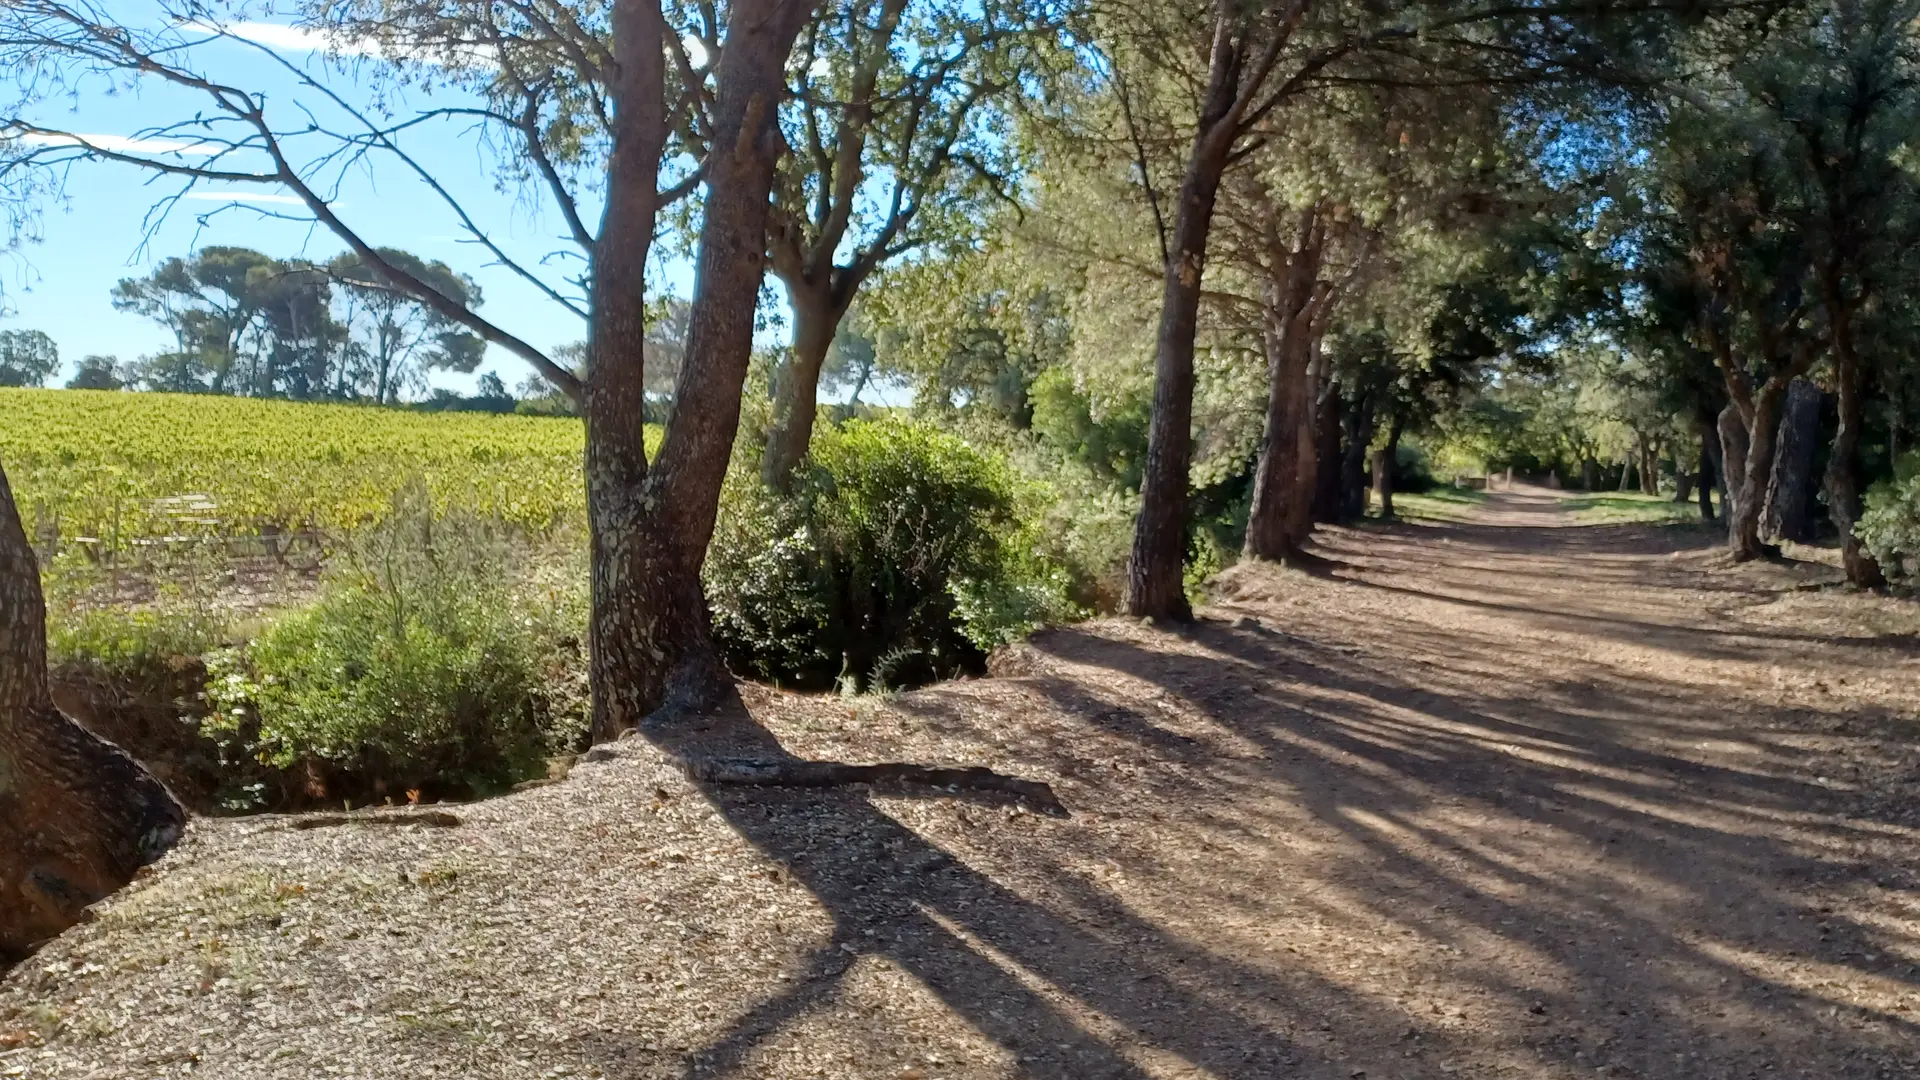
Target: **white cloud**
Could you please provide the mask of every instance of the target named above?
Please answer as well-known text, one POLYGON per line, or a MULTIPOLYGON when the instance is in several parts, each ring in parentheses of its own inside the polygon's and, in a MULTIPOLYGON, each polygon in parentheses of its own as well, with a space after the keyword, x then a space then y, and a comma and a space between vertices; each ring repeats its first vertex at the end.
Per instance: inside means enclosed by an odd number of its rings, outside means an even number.
MULTIPOLYGON (((219 25, 200 21, 190 21, 183 24, 184 30, 214 34, 224 34, 278 51, 295 52, 320 52, 344 56, 390 57, 438 65, 446 59, 447 50, 434 47, 415 47, 384 42, 372 36, 348 36, 323 29, 255 21, 243 21, 219 25)), ((453 55, 480 65, 491 64, 494 54, 490 47, 482 45, 460 45, 452 48, 453 55)))
POLYGON ((682 38, 682 44, 691 65, 696 71, 706 68, 711 58, 703 42, 696 35, 688 34, 682 38))
MULTIPOLYGON (((221 143, 133 137, 105 134, 24 133, 13 137, 29 145, 51 147, 89 147, 114 153, 152 155, 169 155, 185 157, 207 157, 215 155, 225 148, 221 143)), ((5 132, 0 132, 0 141, 9 138, 5 132)))
POLYGON ((215 33, 221 32, 271 48, 290 51, 325 51, 348 55, 380 55, 381 47, 378 41, 369 37, 349 38, 309 28, 254 21, 230 23, 221 28, 206 23, 192 22, 187 24, 187 29, 215 33))
POLYGON ((292 195, 242 191, 196 190, 186 194, 184 198, 197 201, 208 201, 228 203, 235 202, 280 205, 305 206, 304 200, 292 195))

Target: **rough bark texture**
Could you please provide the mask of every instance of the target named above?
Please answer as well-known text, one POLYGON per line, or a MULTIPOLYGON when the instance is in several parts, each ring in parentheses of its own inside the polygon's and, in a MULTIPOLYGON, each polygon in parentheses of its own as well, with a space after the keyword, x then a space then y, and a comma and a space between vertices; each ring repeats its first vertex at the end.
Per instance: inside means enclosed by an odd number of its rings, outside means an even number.
POLYGON ((1740 499, 1746 472, 1746 461, 1749 439, 1747 427, 1736 406, 1731 404, 1721 411, 1715 424, 1720 457, 1723 511, 1728 523, 1730 538, 1738 514, 1740 499))
POLYGON ((44 607, 36 560, 23 529, 4 472, 0 470, 0 966, 17 959, 36 944, 84 918, 84 909, 117 889, 179 839, 186 814, 162 784, 125 753, 66 718, 53 706, 46 667, 44 607))
POLYGON ((616 85, 617 112, 608 171, 608 191, 594 263, 588 368, 582 403, 586 434, 584 469, 588 504, 592 612, 590 669, 594 739, 605 741, 634 724, 659 703, 641 674, 655 666, 654 648, 646 633, 646 552, 654 547, 641 494, 648 475, 644 444, 645 402, 645 268, 655 228, 659 158, 666 136, 663 45, 664 24, 655 5, 624 3, 615 7, 614 42, 623 60, 616 85))
POLYGON ((1242 60, 1227 17, 1216 19, 1208 83, 1195 136, 1174 209, 1174 223, 1166 260, 1155 359, 1155 387, 1139 511, 1129 563, 1124 609, 1132 616, 1188 621, 1193 616, 1184 586, 1195 342, 1206 253, 1216 201, 1233 142, 1242 60))
POLYGON ((1745 561, 1773 554, 1761 538, 1761 526, 1765 492, 1772 474, 1779 414, 1786 387, 1778 381, 1771 381, 1752 396, 1752 420, 1747 427, 1744 467, 1734 512, 1730 515, 1729 548, 1736 561, 1745 561))
MULTIPOLYGON (((715 651, 700 572, 717 513, 718 498, 739 423, 740 400, 751 352, 754 315, 764 270, 769 198, 775 163, 784 146, 776 121, 786 57, 812 6, 803 0, 746 0, 732 7, 719 71, 687 347, 658 460, 649 468, 638 447, 643 436, 640 346, 643 262, 613 252, 622 241, 639 248, 642 222, 650 239, 653 223, 638 187, 622 180, 614 190, 634 189, 621 210, 610 200, 594 285, 618 304, 619 313, 595 310, 594 362, 611 364, 621 376, 588 388, 589 429, 588 468, 593 527, 595 740, 613 738, 659 708, 702 708, 724 691, 728 679, 715 651)), ((641 160, 645 145, 637 143, 631 167, 648 175, 646 199, 651 200, 657 159, 641 160)), ((653 78, 653 51, 641 49, 651 58, 633 66, 653 78)))
POLYGON ((1298 554, 1289 525, 1291 502, 1295 498, 1300 451, 1299 431, 1311 415, 1309 376, 1312 292, 1322 250, 1316 213, 1305 216, 1299 242, 1291 252, 1271 251, 1270 262, 1286 264, 1284 274, 1266 284, 1265 348, 1268 354, 1269 391, 1263 436, 1256 468, 1243 554, 1250 559, 1284 560, 1298 554))
POLYGON ((1861 511, 1858 471, 1858 452, 1862 422, 1862 373, 1851 332, 1851 310, 1841 305, 1833 305, 1836 315, 1834 322, 1834 345, 1838 422, 1826 473, 1830 517, 1842 540, 1842 565, 1850 584, 1865 588, 1885 585, 1884 573, 1875 559, 1866 551, 1854 528, 1861 511))
POLYGON ((1287 505, 1287 527, 1290 540, 1297 548, 1306 543, 1312 532, 1314 521, 1312 510, 1318 475, 1320 417, 1327 404, 1325 397, 1327 377, 1318 339, 1308 341, 1308 374, 1302 386, 1303 402, 1301 421, 1295 435, 1295 466, 1292 495, 1287 505))
POLYGON ((1813 538, 1813 510, 1818 479, 1814 468, 1824 396, 1821 390, 1805 378, 1796 378, 1788 386, 1774 444, 1773 467, 1768 479, 1760 533, 1765 540, 1807 542, 1813 538))
POLYGON ((772 424, 762 460, 762 481, 776 490, 788 490, 794 472, 808 452, 817 414, 819 379, 825 361, 847 307, 831 287, 816 288, 803 281, 787 281, 787 289, 794 318, 793 344, 777 383, 772 424))

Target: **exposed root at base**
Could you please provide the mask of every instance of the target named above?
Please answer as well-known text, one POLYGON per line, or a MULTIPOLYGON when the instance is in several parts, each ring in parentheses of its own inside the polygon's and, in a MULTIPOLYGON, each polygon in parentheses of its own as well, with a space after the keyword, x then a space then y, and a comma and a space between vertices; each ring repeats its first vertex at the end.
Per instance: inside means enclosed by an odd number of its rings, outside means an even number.
POLYGON ((901 763, 865 764, 744 758, 714 758, 687 762, 686 771, 695 782, 729 786, 826 788, 858 785, 927 787, 954 791, 993 794, 1007 797, 1038 813, 1063 818, 1072 816, 1047 783, 1007 776, 984 767, 948 768, 901 763))
POLYGON ((389 826, 420 825, 443 828, 460 826, 463 822, 457 815, 444 811, 353 813, 309 815, 293 819, 290 824, 294 830, 308 830, 344 826, 389 826))

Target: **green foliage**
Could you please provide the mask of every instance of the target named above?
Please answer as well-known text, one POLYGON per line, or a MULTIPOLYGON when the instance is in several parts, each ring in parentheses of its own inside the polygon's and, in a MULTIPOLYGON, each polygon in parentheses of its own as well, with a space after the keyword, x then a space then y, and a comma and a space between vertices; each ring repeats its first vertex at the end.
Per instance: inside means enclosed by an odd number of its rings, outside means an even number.
POLYGON ((704 568, 717 637, 735 669, 752 676, 805 687, 886 688, 977 669, 987 651, 1071 612, 1064 574, 1036 552, 1040 518, 1006 462, 932 426, 883 419, 819 429, 806 470, 791 497, 762 490, 748 469, 737 466, 723 496, 721 519, 704 568))
POLYGON ((238 742, 260 761, 277 768, 316 767, 343 778, 336 787, 416 788, 454 795, 493 791, 543 773, 545 757, 577 748, 588 723, 584 670, 585 596, 577 575, 545 577, 523 569, 524 541, 495 521, 460 514, 435 514, 417 493, 388 521, 362 535, 331 573, 316 604, 275 621, 247 644, 209 657, 207 730, 238 742))
POLYGON ((0 386, 28 387, 41 386, 59 367, 58 347, 46 333, 35 330, 0 330, 0 386))
POLYGON ((1030 390, 1033 430, 1049 445, 1068 458, 1088 467, 1098 476, 1121 489, 1138 490, 1144 465, 1151 401, 1143 394, 1133 395, 1105 415, 1096 415, 1093 400, 1075 386, 1071 372, 1063 368, 1049 368, 1036 378, 1030 390))
MULTIPOLYGON (((107 547, 129 550, 136 540, 177 535, 256 535, 262 527, 349 532, 390 513, 396 494, 414 482, 424 483, 440 507, 461 506, 535 530, 580 520, 585 510, 580 468, 584 431, 575 420, 472 414, 423 414, 365 407, 248 400, 211 396, 0 389, 0 449, 29 532, 93 537, 107 547)), ((649 447, 658 446, 659 431, 649 428, 649 447)))
POLYGON ((1894 578, 1913 578, 1910 569, 1920 557, 1920 453, 1908 453, 1899 463, 1894 477, 1874 485, 1866 494, 1864 511, 1856 527, 1856 533, 1888 576, 1894 578))

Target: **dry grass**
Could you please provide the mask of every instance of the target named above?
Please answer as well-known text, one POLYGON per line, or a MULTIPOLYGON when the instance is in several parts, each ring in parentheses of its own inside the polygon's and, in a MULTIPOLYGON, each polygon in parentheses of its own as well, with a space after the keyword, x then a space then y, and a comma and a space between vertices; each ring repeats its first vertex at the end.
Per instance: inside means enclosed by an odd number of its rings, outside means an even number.
POLYGON ((995 677, 881 699, 804 698, 749 688, 740 708, 658 738, 674 752, 772 740, 804 758, 981 764, 1051 783, 1075 815, 1063 821, 938 793, 700 791, 649 741, 633 738, 580 763, 565 782, 461 810, 462 826, 295 830, 285 821, 200 821, 181 850, 0 984, 0 1075, 42 1077, 511 1077, 1231 1078, 1920 1077, 1920 765, 1913 708, 1920 677, 1909 607, 1800 587, 1832 572, 1729 565, 1688 532, 1634 527, 1568 529, 1556 498, 1498 492, 1472 523, 1331 530, 1322 550, 1341 564, 1328 578, 1243 566, 1224 576, 1208 618, 1188 632, 1113 621, 1047 634, 998 658, 995 677))

